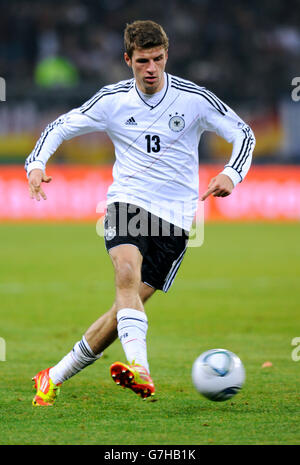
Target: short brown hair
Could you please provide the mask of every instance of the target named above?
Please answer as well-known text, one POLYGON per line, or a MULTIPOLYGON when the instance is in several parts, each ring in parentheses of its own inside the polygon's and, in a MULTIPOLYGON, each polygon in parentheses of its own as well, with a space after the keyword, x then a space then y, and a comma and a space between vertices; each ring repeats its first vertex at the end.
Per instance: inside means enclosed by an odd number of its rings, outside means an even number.
POLYGON ((162 46, 167 50, 169 45, 169 41, 167 36, 163 28, 158 24, 153 21, 149 20, 137 20, 130 24, 127 24, 124 33, 124 41, 125 51, 131 59, 135 48, 141 48, 141 49, 157 47, 162 46))

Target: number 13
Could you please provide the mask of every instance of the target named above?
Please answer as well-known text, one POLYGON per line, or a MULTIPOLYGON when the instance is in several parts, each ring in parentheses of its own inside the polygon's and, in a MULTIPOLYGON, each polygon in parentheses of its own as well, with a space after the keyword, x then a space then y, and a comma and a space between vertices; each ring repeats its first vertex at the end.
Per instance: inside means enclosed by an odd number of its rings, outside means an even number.
POLYGON ((146 135, 145 138, 147 142, 147 152, 149 153, 153 152, 155 153, 159 152, 161 148, 160 145, 160 137, 157 135, 152 135, 154 136, 148 135, 146 135), (153 143, 153 144, 151 143, 152 141, 153 143))

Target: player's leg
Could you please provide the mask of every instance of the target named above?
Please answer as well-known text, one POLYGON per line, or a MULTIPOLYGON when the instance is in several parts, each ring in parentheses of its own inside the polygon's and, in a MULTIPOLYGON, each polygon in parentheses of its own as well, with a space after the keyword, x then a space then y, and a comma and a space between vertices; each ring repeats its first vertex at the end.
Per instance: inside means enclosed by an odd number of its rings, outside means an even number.
MULTIPOLYGON (((117 301, 120 309, 117 313, 118 327, 118 334, 123 346, 129 365, 117 362, 111 366, 111 374, 116 383, 129 388, 143 397, 148 397, 154 394, 155 388, 149 373, 147 358, 146 336, 147 328, 147 318, 139 302, 136 298, 136 292, 134 284, 135 275, 130 273, 122 285, 122 279, 118 280, 118 268, 127 270, 132 268, 127 259, 130 246, 123 245, 114 249, 117 253, 115 261, 113 260, 116 273, 117 301), (136 308, 122 308, 123 306, 136 304, 136 308), (133 284, 129 285, 132 279, 133 284)), ((140 279, 149 286, 167 292, 174 280, 183 259, 186 250, 188 237, 185 231, 163 221, 159 221, 159 236, 148 237, 148 247, 142 263, 140 279)))
MULTIPOLYGON (((143 397, 148 397, 154 394, 155 389, 147 367, 146 340, 147 320, 143 311, 137 311, 128 309, 124 309, 124 314, 122 309, 117 313, 118 323, 118 333, 128 360, 134 359, 134 349, 137 353, 137 358, 140 357, 138 363, 143 367, 135 367, 132 361, 130 366, 117 362, 111 366, 111 374, 115 381, 122 386, 131 388, 135 392, 139 394, 143 397), (132 352, 128 355, 129 350, 126 345, 132 346, 132 352), (135 332, 134 327, 140 330, 135 332), (129 310, 127 314, 125 310, 129 310)), ((187 245, 188 235, 184 230, 159 219, 159 236, 154 235, 148 239, 148 244, 147 253, 144 255, 141 272, 141 278, 144 283, 154 288, 167 292, 174 280, 183 259, 187 245)), ((157 223, 157 217, 154 217, 153 222, 157 223)))
POLYGON ((146 335, 148 326, 148 322, 138 290, 141 279, 141 270, 143 259, 147 253, 149 239, 148 230, 148 212, 144 209, 135 205, 117 202, 108 206, 104 222, 105 238, 105 245, 112 261, 115 273, 117 332, 125 353, 128 365, 117 362, 111 366, 111 374, 117 383, 130 388, 138 392, 140 385, 144 384, 146 378, 148 396, 154 391, 154 386, 149 374, 149 366, 147 356, 146 335))
POLYGON ((149 366, 147 356, 147 350, 146 337, 148 326, 148 322, 139 292, 139 287, 141 280, 141 267, 143 258, 139 250, 135 245, 123 244, 113 248, 109 251, 115 271, 116 299, 116 314, 118 335, 123 347, 128 365, 121 362, 115 362, 111 367, 111 374, 115 382, 124 387, 128 387, 144 397, 154 394, 154 385, 149 373, 149 366))

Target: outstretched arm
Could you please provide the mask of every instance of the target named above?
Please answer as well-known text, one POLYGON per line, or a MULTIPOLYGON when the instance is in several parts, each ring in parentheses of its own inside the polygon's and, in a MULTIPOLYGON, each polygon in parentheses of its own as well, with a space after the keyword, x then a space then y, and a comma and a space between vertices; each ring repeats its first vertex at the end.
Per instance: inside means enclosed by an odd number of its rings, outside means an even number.
POLYGON ((88 112, 84 110, 84 106, 74 109, 58 118, 53 122, 48 125, 42 133, 33 150, 26 160, 25 164, 29 185, 30 197, 39 200, 42 198, 46 200, 46 196, 41 186, 41 182, 49 183, 52 178, 46 175, 45 170, 47 161, 54 153, 64 140, 68 140, 74 137, 85 134, 97 131, 102 131, 106 129, 106 117, 100 104, 94 106, 88 112))

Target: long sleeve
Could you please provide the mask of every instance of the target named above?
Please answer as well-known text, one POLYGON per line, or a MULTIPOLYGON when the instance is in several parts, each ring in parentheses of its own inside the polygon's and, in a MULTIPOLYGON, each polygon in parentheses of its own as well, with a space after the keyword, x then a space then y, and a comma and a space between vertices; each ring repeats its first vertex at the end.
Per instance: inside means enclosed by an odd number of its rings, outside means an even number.
POLYGON ((25 167, 28 176, 33 169, 38 168, 44 171, 47 162, 53 153, 54 153, 64 140, 68 140, 74 137, 97 131, 102 131, 106 129, 106 119, 103 112, 101 112, 101 108, 98 104, 88 114, 81 111, 83 107, 74 109, 58 118, 53 122, 48 125, 42 133, 33 150, 27 158, 25 162, 25 167))
POLYGON ((256 140, 252 130, 233 110, 226 105, 213 94, 207 90, 207 100, 202 98, 201 124, 206 130, 214 132, 233 145, 231 156, 222 173, 229 176, 235 186, 244 179, 250 167, 256 140))

